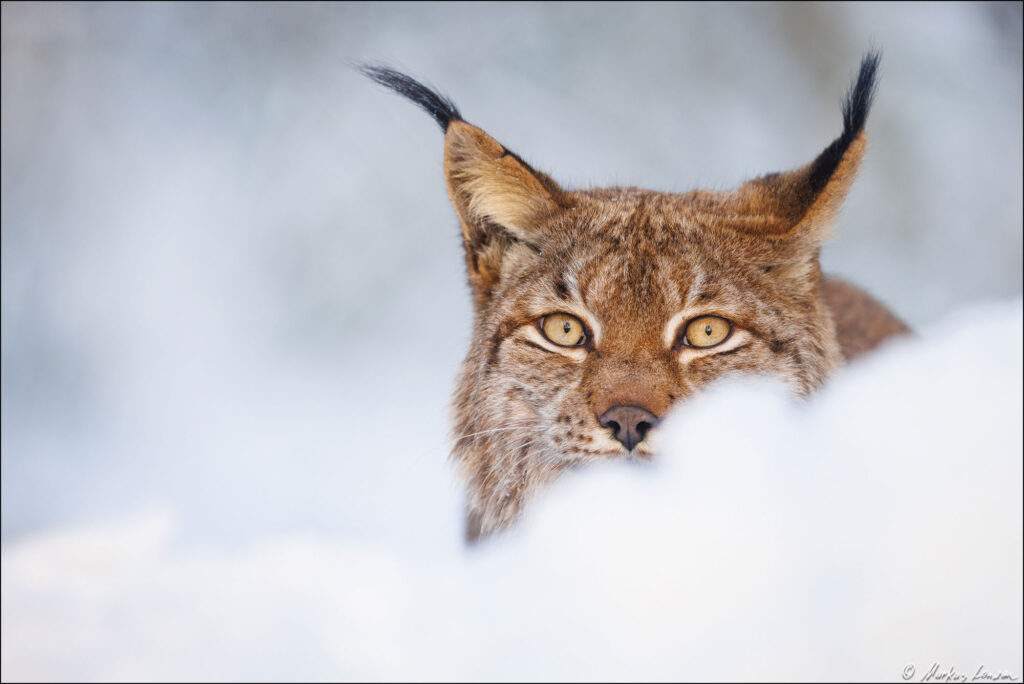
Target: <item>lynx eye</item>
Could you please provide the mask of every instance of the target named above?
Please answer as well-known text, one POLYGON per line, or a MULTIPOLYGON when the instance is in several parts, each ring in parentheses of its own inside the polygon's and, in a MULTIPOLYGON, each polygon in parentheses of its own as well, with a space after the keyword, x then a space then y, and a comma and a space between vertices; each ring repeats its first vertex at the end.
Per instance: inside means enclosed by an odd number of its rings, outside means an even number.
POLYGON ((554 313, 544 317, 541 322, 541 329, 545 337, 554 344, 567 347, 582 346, 586 341, 586 333, 582 322, 576 317, 563 313, 554 313))
POLYGON ((686 325, 684 343, 691 347, 700 348, 710 348, 722 343, 729 337, 732 331, 732 324, 725 319, 715 316, 703 316, 692 320, 686 325))

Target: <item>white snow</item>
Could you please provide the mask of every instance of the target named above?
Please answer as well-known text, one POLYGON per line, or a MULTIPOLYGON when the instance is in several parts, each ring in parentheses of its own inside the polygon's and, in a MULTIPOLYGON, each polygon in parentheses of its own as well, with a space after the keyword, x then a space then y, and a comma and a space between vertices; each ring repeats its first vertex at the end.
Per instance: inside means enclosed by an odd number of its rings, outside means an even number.
POLYGON ((267 534, 235 548, 179 544, 177 528, 182 512, 169 507, 25 536, 3 549, 3 679, 43 679, 745 679, 897 680, 913 665, 917 682, 936 662, 943 671, 1022 674, 1022 313, 1020 300, 973 307, 846 370, 809 403, 797 404, 778 383, 753 378, 723 383, 674 412, 663 427, 663 454, 651 465, 616 463, 572 473, 538 500, 517 529, 469 551, 449 544, 430 548, 350 534, 267 534))

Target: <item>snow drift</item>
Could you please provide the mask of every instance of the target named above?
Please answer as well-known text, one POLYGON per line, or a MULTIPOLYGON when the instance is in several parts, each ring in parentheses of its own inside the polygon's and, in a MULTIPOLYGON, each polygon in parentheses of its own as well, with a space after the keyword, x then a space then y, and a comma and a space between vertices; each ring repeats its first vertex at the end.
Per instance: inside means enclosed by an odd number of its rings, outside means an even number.
POLYGON ((929 671, 1022 676, 1022 317, 1020 300, 972 307, 847 369, 811 401, 798 405, 779 384, 759 378, 725 382, 675 411, 662 429, 663 455, 650 465, 616 463, 572 473, 534 504, 518 529, 474 548, 435 547, 341 534, 268 535, 236 548, 181 543, 175 531, 183 512, 172 508, 23 536, 2 552, 3 679, 499 679, 576 678, 897 680, 923 681, 929 671))

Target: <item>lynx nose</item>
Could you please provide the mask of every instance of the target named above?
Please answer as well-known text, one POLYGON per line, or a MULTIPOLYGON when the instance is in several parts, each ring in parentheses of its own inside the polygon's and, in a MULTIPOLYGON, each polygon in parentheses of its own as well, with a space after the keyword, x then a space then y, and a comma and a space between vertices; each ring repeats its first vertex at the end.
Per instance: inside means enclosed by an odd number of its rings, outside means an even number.
POLYGON ((658 418, 648 410, 637 406, 625 405, 610 407, 599 419, 601 426, 611 428, 613 436, 629 450, 633 449, 637 444, 643 440, 649 430, 658 423, 658 418))

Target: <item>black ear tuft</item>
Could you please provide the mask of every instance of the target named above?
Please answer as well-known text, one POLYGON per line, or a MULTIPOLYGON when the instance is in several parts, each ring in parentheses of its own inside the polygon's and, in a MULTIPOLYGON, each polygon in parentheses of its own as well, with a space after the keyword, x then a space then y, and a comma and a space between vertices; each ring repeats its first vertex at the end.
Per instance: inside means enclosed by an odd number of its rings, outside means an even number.
POLYGON ((843 105, 844 138, 849 137, 851 141, 863 128, 873 100, 880 57, 879 53, 873 51, 866 54, 862 60, 858 77, 848 93, 843 105))
POLYGON ((407 75, 389 67, 378 65, 361 64, 354 66, 357 70, 374 81, 391 89, 415 103, 432 116, 440 126, 442 131, 446 131, 451 120, 459 121, 463 120, 456 106, 451 100, 407 75))
POLYGON ((863 57, 857 79, 848 92, 842 106, 844 128, 843 133, 826 148, 812 164, 809 180, 811 193, 815 195, 827 184, 849 146, 863 129, 873 100, 880 57, 879 52, 871 51, 863 57))

